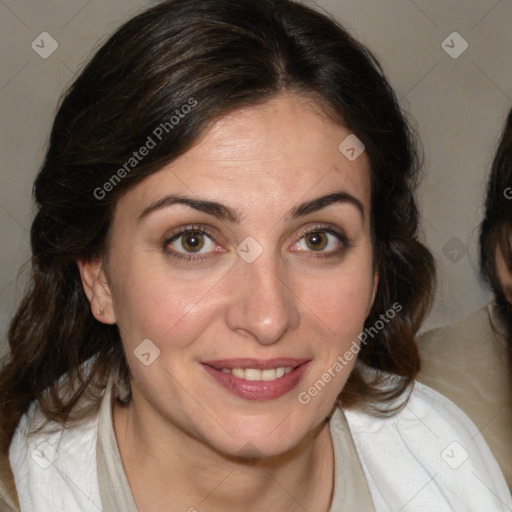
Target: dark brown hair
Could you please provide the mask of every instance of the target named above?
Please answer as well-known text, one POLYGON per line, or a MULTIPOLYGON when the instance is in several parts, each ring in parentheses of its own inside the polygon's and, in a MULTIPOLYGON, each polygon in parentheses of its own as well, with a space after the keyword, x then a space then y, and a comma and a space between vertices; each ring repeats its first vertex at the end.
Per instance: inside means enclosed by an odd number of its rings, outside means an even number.
POLYGON ((507 297, 507 292, 498 278, 496 266, 496 254, 498 249, 502 254, 508 271, 512 273, 512 110, 511 108, 502 132, 500 141, 494 157, 489 178, 488 178, 484 217, 480 227, 480 267, 481 275, 485 282, 490 285, 495 295, 497 309, 507 331, 509 343, 509 359, 512 367, 512 307, 507 297))
POLYGON ((403 394, 420 368, 415 336, 432 298, 434 266, 431 254, 418 240, 418 211, 413 194, 418 176, 417 150, 397 100, 373 55, 335 22, 312 9, 289 0, 169 0, 134 17, 112 35, 83 70, 64 97, 56 115, 46 156, 33 188, 38 211, 31 228, 32 270, 31 283, 12 321, 8 334, 10 352, 0 375, 1 449, 7 450, 18 421, 33 400, 37 401, 47 418, 61 423, 80 419, 97 408, 108 374, 116 368, 125 378, 128 374, 118 329, 96 321, 82 287, 76 261, 105 256, 113 210, 120 195, 188 150, 215 120, 233 110, 267 101, 286 90, 311 98, 332 119, 350 129, 364 144, 371 163, 374 260, 380 278, 376 300, 365 325, 374 326, 394 302, 402 307, 361 350, 358 363, 342 393, 344 406, 361 406, 378 412, 386 402, 403 394), (106 190, 104 186, 147 140, 157 127, 168 122, 166 133, 147 156, 106 190), (387 381, 384 375, 370 379, 361 372, 362 364, 404 378, 387 381), (182 117, 186 105, 195 105, 182 117))

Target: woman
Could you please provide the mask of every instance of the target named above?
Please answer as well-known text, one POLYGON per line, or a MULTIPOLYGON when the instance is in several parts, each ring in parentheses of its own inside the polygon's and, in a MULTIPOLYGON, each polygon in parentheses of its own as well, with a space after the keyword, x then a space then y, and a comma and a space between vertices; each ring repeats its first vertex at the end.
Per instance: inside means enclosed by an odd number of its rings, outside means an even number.
POLYGON ((74 83, 57 113, 45 162, 34 186, 38 212, 32 227, 33 283, 9 329, 10 356, 0 376, 3 451, 8 457, 21 510, 225 511, 282 510, 500 510, 512 505, 497 464, 467 418, 443 397, 413 381, 420 365, 414 338, 432 295, 433 258, 416 237, 418 216, 412 192, 417 176, 414 146, 395 98, 372 55, 327 17, 289 0, 176 0, 165 2, 132 19, 109 39, 74 83))
POLYGON ((481 276, 494 292, 494 299, 487 305, 452 325, 435 329, 423 334, 420 340, 422 363, 421 381, 446 395, 467 413, 481 431, 499 463, 510 489, 512 490, 512 290, 512 251, 511 242, 512 218, 512 109, 505 124, 488 179, 484 218, 480 228, 480 264, 481 276))

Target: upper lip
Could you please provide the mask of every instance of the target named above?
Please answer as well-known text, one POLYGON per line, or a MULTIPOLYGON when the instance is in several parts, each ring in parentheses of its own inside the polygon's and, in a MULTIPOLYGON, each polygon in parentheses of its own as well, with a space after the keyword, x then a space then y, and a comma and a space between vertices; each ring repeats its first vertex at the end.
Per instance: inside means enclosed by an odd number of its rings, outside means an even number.
POLYGON ((303 364, 309 361, 309 359, 287 358, 260 359, 242 358, 235 359, 226 359, 220 360, 202 361, 202 364, 208 365, 216 369, 227 368, 227 369, 240 368, 268 369, 280 367, 292 367, 294 368, 303 364))

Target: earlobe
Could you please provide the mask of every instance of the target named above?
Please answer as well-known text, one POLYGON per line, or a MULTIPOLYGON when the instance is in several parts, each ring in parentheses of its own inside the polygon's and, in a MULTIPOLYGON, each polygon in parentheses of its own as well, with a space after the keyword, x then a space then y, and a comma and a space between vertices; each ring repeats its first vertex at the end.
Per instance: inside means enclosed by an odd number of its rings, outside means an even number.
POLYGON ((92 313, 98 321, 107 324, 112 324, 116 323, 115 317, 112 304, 112 296, 111 291, 104 268, 103 260, 99 258, 95 258, 87 261, 78 259, 77 264, 80 273, 83 289, 89 300, 92 313))

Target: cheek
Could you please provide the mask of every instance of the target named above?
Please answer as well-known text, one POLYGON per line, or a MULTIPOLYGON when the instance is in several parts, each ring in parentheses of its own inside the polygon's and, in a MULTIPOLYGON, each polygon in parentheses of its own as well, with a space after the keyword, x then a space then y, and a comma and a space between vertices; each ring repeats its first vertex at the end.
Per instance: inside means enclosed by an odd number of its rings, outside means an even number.
POLYGON ((146 265, 139 266, 131 265, 120 276, 113 299, 117 322, 125 345, 134 346, 147 338, 162 346, 171 342, 174 347, 186 346, 207 326, 215 312, 214 289, 218 276, 206 276, 192 280, 176 279, 168 269, 150 268, 146 265))
POLYGON ((344 269, 334 274, 327 279, 305 282, 301 285, 300 297, 310 310, 313 316, 317 318, 319 323, 323 324, 338 340, 345 340, 347 336, 357 335, 362 328, 370 308, 373 295, 373 278, 370 265, 366 268, 354 269, 344 269))

